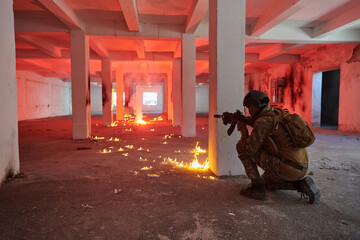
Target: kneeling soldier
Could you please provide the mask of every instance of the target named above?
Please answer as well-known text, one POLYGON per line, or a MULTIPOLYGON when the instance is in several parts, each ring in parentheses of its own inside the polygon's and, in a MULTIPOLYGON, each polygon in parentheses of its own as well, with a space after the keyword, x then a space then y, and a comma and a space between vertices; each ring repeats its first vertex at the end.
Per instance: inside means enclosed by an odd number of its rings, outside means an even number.
POLYGON ((241 194, 246 197, 261 200, 266 200, 266 194, 265 189, 274 190, 296 190, 307 196, 311 204, 320 198, 321 195, 312 178, 308 176, 304 178, 306 174, 308 166, 308 154, 306 148, 298 148, 294 143, 289 135, 288 131, 283 124, 279 124, 276 120, 277 113, 275 109, 268 105, 270 101, 267 95, 263 92, 254 90, 248 93, 244 98, 243 105, 248 108, 250 114, 253 121, 252 125, 253 129, 250 136, 245 123, 242 120, 237 122, 238 129, 241 133, 241 138, 236 147, 240 159, 244 166, 246 174, 252 183, 246 188, 241 190, 241 194), (257 167, 258 166, 264 170, 264 174, 260 177, 257 167), (276 153, 272 155, 273 150, 276 149, 276 153))

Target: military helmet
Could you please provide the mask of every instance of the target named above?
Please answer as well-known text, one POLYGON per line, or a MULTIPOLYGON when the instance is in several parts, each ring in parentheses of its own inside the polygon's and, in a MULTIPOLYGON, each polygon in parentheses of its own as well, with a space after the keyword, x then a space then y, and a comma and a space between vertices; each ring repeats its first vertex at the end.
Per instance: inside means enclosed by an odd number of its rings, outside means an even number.
POLYGON ((250 103, 254 103, 260 107, 258 108, 263 108, 267 106, 269 104, 270 100, 269 98, 264 92, 256 90, 252 90, 254 91, 250 91, 244 98, 243 102, 243 106, 244 106, 248 107, 250 103))

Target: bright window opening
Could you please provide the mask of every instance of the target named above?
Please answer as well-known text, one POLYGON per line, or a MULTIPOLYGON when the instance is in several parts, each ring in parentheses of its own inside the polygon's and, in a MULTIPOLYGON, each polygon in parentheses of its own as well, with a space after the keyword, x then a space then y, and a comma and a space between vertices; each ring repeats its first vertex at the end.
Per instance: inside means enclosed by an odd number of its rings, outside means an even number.
POLYGON ((146 106, 156 106, 157 104, 157 92, 143 92, 143 105, 146 106))

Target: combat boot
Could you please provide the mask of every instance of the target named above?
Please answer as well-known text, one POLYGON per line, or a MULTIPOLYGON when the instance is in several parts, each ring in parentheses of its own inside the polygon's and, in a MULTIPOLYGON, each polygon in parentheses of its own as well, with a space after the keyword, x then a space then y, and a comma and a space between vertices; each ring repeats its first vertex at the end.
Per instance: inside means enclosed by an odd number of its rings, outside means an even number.
POLYGON ((252 183, 246 188, 241 189, 240 194, 248 198, 250 198, 263 201, 266 200, 267 200, 266 193, 265 189, 263 184, 257 181, 252 181, 252 183))
POLYGON ((321 195, 320 190, 316 187, 314 182, 312 178, 307 176, 301 180, 300 179, 300 184, 299 191, 307 196, 309 200, 309 203, 312 204, 316 201, 320 199, 321 195))

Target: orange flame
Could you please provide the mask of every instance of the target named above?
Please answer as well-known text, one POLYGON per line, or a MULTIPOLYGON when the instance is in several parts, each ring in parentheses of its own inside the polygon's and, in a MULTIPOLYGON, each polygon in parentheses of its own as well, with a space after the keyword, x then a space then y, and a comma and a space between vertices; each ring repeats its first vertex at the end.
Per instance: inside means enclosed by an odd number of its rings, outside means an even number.
POLYGON ((111 123, 111 127, 118 126, 119 122, 120 121, 115 121, 111 123))
POLYGON ((175 157, 175 159, 169 158, 164 158, 164 159, 163 163, 165 164, 169 163, 177 167, 185 168, 190 170, 199 171, 205 171, 209 169, 209 164, 208 160, 201 164, 198 160, 198 158, 197 158, 200 154, 208 152, 205 150, 200 148, 199 143, 198 141, 197 143, 194 150, 192 151, 194 154, 195 159, 190 163, 184 163, 183 161, 179 162, 175 157))
POLYGON ((141 117, 136 117, 135 119, 135 123, 144 125, 147 124, 141 117))

